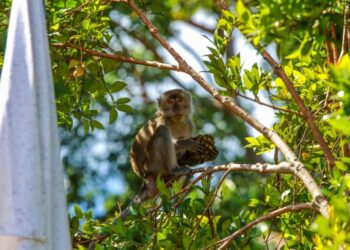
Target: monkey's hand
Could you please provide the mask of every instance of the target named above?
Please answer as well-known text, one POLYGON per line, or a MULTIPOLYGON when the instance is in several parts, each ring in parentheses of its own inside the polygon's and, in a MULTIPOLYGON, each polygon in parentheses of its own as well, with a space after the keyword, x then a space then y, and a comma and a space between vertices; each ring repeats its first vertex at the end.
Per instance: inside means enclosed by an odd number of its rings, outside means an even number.
POLYGON ((201 149, 198 151, 185 150, 185 153, 180 154, 179 155, 177 151, 177 161, 179 166, 192 166, 200 164, 204 162, 212 161, 215 160, 218 154, 218 150, 216 149, 214 137, 208 134, 204 135, 200 135, 192 138, 189 140, 194 140, 201 144, 201 149))
POLYGON ((175 145, 175 149, 178 154, 179 151, 183 152, 187 151, 194 152, 201 152, 204 148, 202 144, 198 141, 192 138, 188 138, 190 139, 181 139, 176 141, 175 145))

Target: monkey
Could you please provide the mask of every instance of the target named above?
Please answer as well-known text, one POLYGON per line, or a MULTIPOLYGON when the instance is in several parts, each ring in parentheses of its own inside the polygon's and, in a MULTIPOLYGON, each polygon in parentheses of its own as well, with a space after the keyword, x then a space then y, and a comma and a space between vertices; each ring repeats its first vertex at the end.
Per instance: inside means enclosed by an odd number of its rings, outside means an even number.
POLYGON ((164 92, 158 99, 158 110, 152 118, 148 120, 146 124, 142 127, 136 136, 130 151, 131 165, 134 172, 143 179, 149 197, 153 197, 157 194, 156 185, 156 180, 157 176, 161 176, 164 180, 168 180, 171 172, 175 169, 179 167, 177 161, 186 151, 201 151, 202 145, 196 141, 191 139, 193 131, 192 114, 192 98, 189 92, 182 89, 174 89, 164 92))
POLYGON ((140 129, 135 137, 135 140, 130 150, 130 161, 133 170, 143 181, 141 189, 128 206, 128 207, 121 212, 118 218, 114 220, 114 224, 120 219, 124 220, 130 213, 130 207, 134 204, 139 204, 148 199, 155 197, 157 193, 156 181, 158 176, 166 182, 171 179, 171 172, 180 166, 176 163, 187 151, 199 153, 203 147, 201 143, 192 139, 193 128, 192 115, 192 98, 190 93, 182 89, 174 89, 164 92, 158 99, 158 110, 153 117, 148 120, 144 126, 140 129))

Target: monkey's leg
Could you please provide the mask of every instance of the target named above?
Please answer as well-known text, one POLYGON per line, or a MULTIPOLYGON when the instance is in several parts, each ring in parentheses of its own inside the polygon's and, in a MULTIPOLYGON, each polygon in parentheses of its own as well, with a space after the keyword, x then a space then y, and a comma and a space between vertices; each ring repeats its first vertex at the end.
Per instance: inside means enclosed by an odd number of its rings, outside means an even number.
POLYGON ((178 167, 176 157, 175 147, 173 143, 171 134, 168 128, 162 125, 156 129, 156 130, 147 148, 148 162, 146 165, 146 170, 147 176, 144 180, 143 186, 139 192, 128 206, 122 212, 119 217, 114 220, 114 225, 120 219, 124 220, 130 213, 130 207, 135 204, 139 204, 143 202, 156 196, 158 192, 157 193, 156 180, 157 176, 166 176, 170 174, 172 170, 178 167))
POLYGON ((157 194, 156 181, 157 176, 168 176, 172 170, 178 167, 177 162, 175 148, 171 134, 169 130, 165 125, 160 125, 156 130, 151 140, 148 145, 147 149, 148 161, 146 168, 147 178, 145 178, 145 184, 147 187, 150 198, 155 196, 157 194))

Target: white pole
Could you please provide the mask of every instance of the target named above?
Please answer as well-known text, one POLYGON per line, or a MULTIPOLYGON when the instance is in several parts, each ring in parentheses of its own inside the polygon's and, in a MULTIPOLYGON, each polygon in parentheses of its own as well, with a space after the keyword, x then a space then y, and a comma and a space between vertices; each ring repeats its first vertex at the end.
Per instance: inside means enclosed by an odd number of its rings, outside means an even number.
POLYGON ((65 195, 63 184, 63 172, 59 154, 59 144, 54 96, 45 20, 44 5, 43 0, 13 0, 10 19, 5 57, 0 84, 0 250, 16 250, 70 250, 71 246, 68 226, 65 195))

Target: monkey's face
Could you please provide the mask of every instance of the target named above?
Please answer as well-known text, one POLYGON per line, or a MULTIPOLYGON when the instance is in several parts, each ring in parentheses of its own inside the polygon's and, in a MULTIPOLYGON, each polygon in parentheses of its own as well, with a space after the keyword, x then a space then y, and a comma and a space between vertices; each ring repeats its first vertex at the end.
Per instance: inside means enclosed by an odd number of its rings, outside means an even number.
POLYGON ((173 90, 167 91, 161 95, 161 96, 158 100, 158 102, 160 109, 164 114, 164 115, 172 120, 172 121, 177 122, 181 122, 187 119, 191 113, 191 97, 189 93, 183 90, 179 89, 175 89, 173 90))

